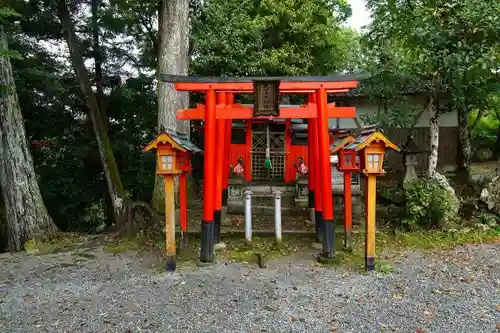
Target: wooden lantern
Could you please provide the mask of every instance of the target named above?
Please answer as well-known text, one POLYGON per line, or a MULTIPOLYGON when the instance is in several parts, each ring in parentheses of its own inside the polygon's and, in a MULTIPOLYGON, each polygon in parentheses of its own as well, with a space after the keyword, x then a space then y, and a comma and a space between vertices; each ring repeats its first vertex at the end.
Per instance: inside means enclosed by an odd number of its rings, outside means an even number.
POLYGON ((374 270, 375 266, 375 250, 376 220, 376 177, 385 174, 383 167, 383 163, 385 151, 389 148, 399 152, 400 148, 395 145, 385 137, 382 131, 375 128, 371 128, 363 130, 358 138, 350 145, 345 149, 351 151, 360 153, 360 169, 366 177, 366 187, 365 191, 366 197, 366 204, 365 208, 366 216, 366 231, 365 254, 365 266, 368 271, 374 270))
POLYGON ((178 159, 178 154, 177 150, 167 144, 160 143, 158 148, 157 155, 157 164, 156 173, 159 175, 164 175, 173 174, 173 175, 181 173, 178 163, 179 157, 178 159))
POLYGON ((157 164, 156 173, 159 175, 177 175, 186 172, 192 172, 191 159, 192 153, 197 153, 202 151, 191 143, 187 138, 182 137, 180 133, 173 133, 163 132, 158 135, 156 139, 146 146, 142 151, 156 151, 157 155, 157 164))
POLYGON ((352 149, 345 149, 345 147, 353 143, 355 139, 348 130, 342 132, 338 131, 335 133, 333 133, 333 141, 330 147, 330 155, 337 154, 338 156, 337 169, 342 172, 349 171, 354 171, 359 170, 359 165, 357 162, 357 156, 356 152, 352 149))
POLYGON ((175 254, 176 254, 175 231, 175 200, 174 177, 180 175, 179 179, 180 195, 180 208, 181 244, 187 245, 187 238, 183 237, 187 230, 187 195, 186 174, 192 171, 190 160, 191 154, 201 152, 201 150, 192 143, 185 134, 167 130, 162 132, 149 144, 142 151, 156 151, 157 159, 156 174, 162 177, 164 181, 165 201, 165 228, 167 263, 167 270, 171 271, 175 271, 176 267, 175 254))
POLYGON ((341 149, 338 153, 339 158, 338 169, 340 171, 354 171, 359 170, 359 165, 357 162, 357 155, 355 151, 351 149, 347 150, 345 149, 341 149))
POLYGON ((346 151, 352 151, 353 153, 360 152, 360 168, 363 173, 367 175, 384 175, 385 171, 383 168, 383 163, 386 149, 392 149, 399 152, 400 148, 387 139, 381 130, 372 129, 372 130, 361 132, 361 134, 354 142, 344 149, 346 151))
POLYGON ((385 145, 376 144, 375 145, 368 147, 364 149, 364 161, 365 161, 363 169, 363 173, 368 174, 382 175, 385 174, 385 170, 383 168, 383 164, 385 149, 385 145))
POLYGON ((190 173, 192 172, 191 155, 191 153, 187 152, 179 152, 176 160, 178 163, 178 169, 182 171, 180 172, 190 173))

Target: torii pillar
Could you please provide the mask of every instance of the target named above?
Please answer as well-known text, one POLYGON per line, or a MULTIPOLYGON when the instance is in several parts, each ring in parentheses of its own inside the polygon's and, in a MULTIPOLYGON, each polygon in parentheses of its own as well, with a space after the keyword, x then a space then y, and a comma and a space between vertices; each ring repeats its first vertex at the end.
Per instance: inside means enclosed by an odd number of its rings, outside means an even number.
POLYGON ((201 231, 200 250, 200 264, 211 264, 214 260, 214 241, 215 229, 214 216, 216 181, 215 167, 216 159, 217 128, 216 111, 216 93, 214 89, 210 89, 205 91, 205 113, 204 118, 205 122, 204 135, 204 164, 203 197, 203 215, 201 231))
POLYGON ((331 173, 329 141, 329 133, 327 103, 327 92, 325 88, 321 88, 316 91, 317 99, 317 113, 319 152, 319 174, 321 181, 320 185, 323 217, 323 250, 319 259, 323 262, 327 262, 335 258, 335 250, 334 246, 335 238, 335 229, 333 207, 331 173))
MULTIPOLYGON (((215 175, 216 179, 214 197, 215 195, 214 218, 214 244, 216 248, 225 248, 224 244, 221 244, 221 235, 220 237, 223 196, 224 170, 227 174, 227 169, 224 163, 225 157, 229 152, 225 153, 225 137, 226 133, 225 128, 226 124, 226 120, 222 119, 216 119, 216 127, 217 135, 216 144, 219 143, 219 149, 216 150, 215 169, 215 175)), ((217 105, 226 105, 226 92, 221 92, 217 94, 217 105)))

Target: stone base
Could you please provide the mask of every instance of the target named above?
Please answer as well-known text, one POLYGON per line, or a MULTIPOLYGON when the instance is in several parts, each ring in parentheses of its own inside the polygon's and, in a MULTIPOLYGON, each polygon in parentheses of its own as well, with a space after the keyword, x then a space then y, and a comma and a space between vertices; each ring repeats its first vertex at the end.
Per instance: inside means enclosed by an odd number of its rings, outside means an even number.
POLYGON ((196 264, 198 268, 199 267, 213 267, 218 263, 214 260, 213 262, 204 262, 200 260, 198 260, 196 264))
MULTIPOLYGON (((297 215, 298 214, 308 216, 308 208, 309 204, 308 196, 303 195, 299 196, 297 186, 307 186, 307 178, 305 183, 274 185, 256 184, 230 183, 227 202, 227 213, 232 214, 244 214, 244 188, 251 185, 252 197, 252 213, 261 215, 274 216, 274 196, 273 192, 277 190, 281 191, 281 208, 283 216, 297 215)), ((363 214, 364 198, 363 193, 359 185, 353 185, 352 190, 352 202, 353 224, 356 225, 360 224, 365 215, 363 214)), ((341 224, 341 220, 343 220, 343 189, 338 187, 338 185, 334 185, 332 190, 335 210, 335 219, 337 224, 341 224)))
POLYGON ((295 198, 294 202, 295 206, 295 207, 300 208, 308 208, 308 199, 301 199, 295 198))
POLYGON ((318 256, 317 261, 322 264, 327 265, 333 265, 338 263, 338 259, 337 261, 336 257, 330 258, 324 257, 323 255, 319 255, 321 256, 318 256))
POLYGON ((221 242, 214 245, 214 251, 218 251, 223 250, 227 248, 227 245, 225 243, 221 242))
POLYGON ((311 247, 317 250, 321 250, 320 251, 324 248, 323 247, 322 243, 319 243, 316 242, 312 243, 311 247))

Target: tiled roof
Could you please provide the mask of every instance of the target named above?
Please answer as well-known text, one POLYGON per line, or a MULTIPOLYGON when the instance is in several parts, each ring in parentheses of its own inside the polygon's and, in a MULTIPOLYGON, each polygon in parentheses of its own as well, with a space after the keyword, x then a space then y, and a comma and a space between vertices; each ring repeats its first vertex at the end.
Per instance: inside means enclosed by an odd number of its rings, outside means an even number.
POLYGON ((172 139, 176 143, 188 151, 194 153, 202 153, 203 151, 198 147, 191 142, 186 134, 168 129, 165 129, 164 132, 169 135, 172 139))

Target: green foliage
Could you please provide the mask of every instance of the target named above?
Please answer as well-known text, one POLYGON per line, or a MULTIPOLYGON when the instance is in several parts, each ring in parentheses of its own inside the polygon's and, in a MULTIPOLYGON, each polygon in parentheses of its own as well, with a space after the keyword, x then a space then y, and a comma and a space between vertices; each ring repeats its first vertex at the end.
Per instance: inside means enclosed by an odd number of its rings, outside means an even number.
POLYGON ((84 215, 82 219, 82 223, 84 224, 86 229, 93 232, 100 231, 104 227, 106 218, 105 213, 105 209, 103 200, 99 200, 99 201, 91 203, 89 206, 85 207, 84 211, 84 215))
POLYGON ((427 178, 421 178, 405 184, 406 215, 402 222, 402 226, 409 229, 422 228, 426 229, 448 227, 452 225, 456 218, 454 215, 453 203, 451 195, 443 185, 435 179, 429 177, 427 178))
MULTIPOLYGON (((4 47, 4 40, 1 39, 6 38, 4 34, 6 33, 4 27, 9 23, 8 20, 19 17, 20 15, 10 7, 0 6, 0 52, 0 57, 5 57, 17 59, 22 59, 21 55, 18 52, 10 50, 6 45, 4 47)), ((6 87, 0 84, 0 97, 5 93, 6 87)))
POLYGON ((293 0, 289 1, 267 0, 256 2, 252 0, 235 1, 221 0, 213 0, 204 2, 194 19, 192 38, 192 52, 194 57, 190 67, 192 72, 201 75, 297 75, 328 74, 340 71, 349 58, 347 40, 354 33, 338 28, 351 12, 345 1, 303 1, 293 0))
MULTIPOLYGON (((496 143, 497 137, 497 131, 500 124, 500 120, 494 112, 488 112, 487 114, 482 116, 477 123, 477 125, 472 129, 471 133, 471 137, 473 148, 477 149, 481 148, 494 149, 496 143)), ((469 123, 472 124, 476 119, 479 111, 475 110, 469 114, 469 123)))
POLYGON ((380 107, 377 113, 373 114, 364 114, 359 118, 366 124, 372 124, 379 123, 384 128, 410 128, 416 125, 424 109, 421 107, 414 105, 410 99, 402 97, 397 100, 395 98, 390 100, 395 103, 383 109, 380 107))
POLYGON ((494 214, 489 213, 485 213, 480 216, 479 222, 484 225, 488 226, 490 228, 495 228, 499 226, 500 224, 500 217, 494 214))
POLYGON ((479 111, 480 110, 473 110, 469 115, 469 124, 471 124, 470 128, 473 150, 477 152, 484 148, 498 153, 498 130, 500 126, 500 95, 497 93, 489 96, 487 105, 479 111))
POLYGON ((499 88, 497 71, 500 58, 500 3, 477 0, 466 1, 456 0, 445 0, 418 2, 410 1, 395 2, 388 0, 367 0, 367 6, 373 13, 373 21, 364 41, 367 49, 369 67, 374 72, 379 93, 385 98, 390 91, 412 90, 433 96, 442 105, 450 105, 459 112, 468 112, 485 104, 488 96, 499 88))
POLYGON ((8 20, 10 20, 13 18, 19 18, 20 16, 20 14, 18 13, 13 9, 9 7, 5 6, 0 6, 0 25, 3 26, 7 24, 8 22, 8 20))

